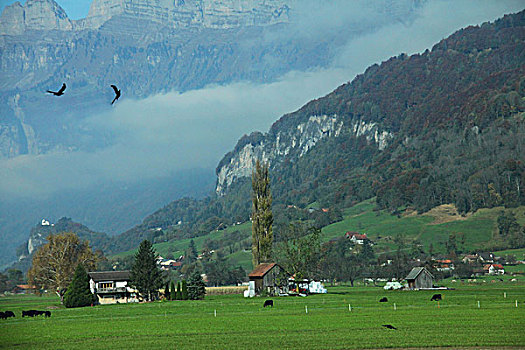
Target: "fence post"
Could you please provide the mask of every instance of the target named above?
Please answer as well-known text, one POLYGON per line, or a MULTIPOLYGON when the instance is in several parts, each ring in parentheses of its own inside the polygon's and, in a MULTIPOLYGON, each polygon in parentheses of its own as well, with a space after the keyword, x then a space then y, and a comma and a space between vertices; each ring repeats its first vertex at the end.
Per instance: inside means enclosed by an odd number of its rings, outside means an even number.
POLYGON ((217 315, 216 308, 214 311, 214 317, 218 316, 217 315))
POLYGON ((478 299, 477 304, 478 308, 480 308, 480 302, 478 299))
POLYGON ((504 292, 504 298, 508 297, 506 296, 506 292, 504 292))
POLYGON ((306 304, 305 307, 305 313, 308 314, 308 309, 306 304))
POLYGON ((394 310, 397 310, 396 303, 394 303, 393 306, 394 306, 394 310))
POLYGON ((348 306, 349 308, 350 313, 352 310, 350 303, 348 306))

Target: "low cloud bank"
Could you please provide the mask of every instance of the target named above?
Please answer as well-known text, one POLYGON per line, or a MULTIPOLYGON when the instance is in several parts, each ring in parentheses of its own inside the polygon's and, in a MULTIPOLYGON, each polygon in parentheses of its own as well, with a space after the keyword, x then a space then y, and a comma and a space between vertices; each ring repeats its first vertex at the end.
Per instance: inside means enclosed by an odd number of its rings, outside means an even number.
MULTIPOLYGON (((174 92, 156 95, 142 100, 121 99, 111 111, 94 116, 87 121, 90 127, 114 135, 114 142, 109 147, 91 152, 69 152, 20 157, 0 161, 0 196, 44 196, 58 191, 82 188, 114 181, 133 181, 164 176, 175 171, 194 168, 214 168, 223 155, 233 148, 240 136, 256 130, 265 131, 283 114, 294 111, 310 100, 323 96, 341 84, 352 79, 372 64, 378 63, 402 52, 410 54, 423 51, 462 27, 498 18, 504 14, 521 10, 523 6, 520 1, 430 1, 412 9, 414 13, 408 22, 403 21, 401 16, 387 25, 374 27, 372 22, 384 15, 362 2, 341 1, 328 1, 326 7, 319 9, 319 2, 307 2, 296 27, 297 31, 313 37, 322 37, 323 29, 334 31, 346 24, 345 14, 352 23, 379 29, 365 30, 342 46, 330 67, 306 72, 290 72, 276 82, 265 84, 243 82, 222 86, 213 86, 183 93, 174 92), (313 21, 312 14, 317 14, 317 20, 313 21), (306 31, 309 21, 314 24, 306 31)), ((413 6, 412 2, 402 2, 403 6, 413 6)))

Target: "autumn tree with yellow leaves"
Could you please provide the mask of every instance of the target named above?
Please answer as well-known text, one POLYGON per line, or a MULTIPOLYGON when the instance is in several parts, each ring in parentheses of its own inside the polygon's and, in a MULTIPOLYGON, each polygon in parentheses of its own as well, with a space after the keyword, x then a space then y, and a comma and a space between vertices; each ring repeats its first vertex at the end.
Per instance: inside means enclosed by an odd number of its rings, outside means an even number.
POLYGON ((80 263, 87 271, 94 270, 96 266, 97 256, 90 247, 88 242, 80 240, 76 234, 72 233, 60 233, 62 234, 50 235, 47 238, 48 242, 37 250, 33 257, 32 266, 28 272, 28 282, 40 289, 52 289, 59 295, 62 301, 65 293, 74 276, 75 270, 80 263))

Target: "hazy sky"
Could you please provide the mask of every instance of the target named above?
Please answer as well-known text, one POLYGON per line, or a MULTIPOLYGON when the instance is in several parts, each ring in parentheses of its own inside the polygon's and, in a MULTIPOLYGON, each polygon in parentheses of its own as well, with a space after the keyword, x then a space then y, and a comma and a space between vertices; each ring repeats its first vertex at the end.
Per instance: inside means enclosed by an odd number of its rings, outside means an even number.
MULTIPOLYGON (((70 19, 78 19, 86 17, 89 11, 89 8, 92 1, 90 0, 55 0, 66 12, 70 19)), ((7 5, 17 2, 13 0, 0 0, 0 6, 2 10, 7 5)), ((25 4, 25 0, 18 2, 25 4)))
MULTIPOLYGON (((410 54, 423 51, 462 27, 496 19, 507 13, 516 12, 523 8, 523 1, 498 1, 486 0, 474 1, 441 0, 429 2, 419 9, 414 20, 407 22, 396 22, 365 33, 348 41, 329 67, 305 72, 290 72, 273 83, 263 84, 243 82, 222 86, 213 86, 183 93, 173 92, 157 95, 141 100, 134 100, 123 96, 111 110, 104 114, 94 116, 86 122, 91 126, 116 136, 113 146, 91 152, 58 153, 35 156, 21 156, 13 159, 0 161, 0 194, 43 194, 77 186, 80 182, 86 186, 110 180, 128 181, 168 174, 176 170, 195 167, 214 168, 225 153, 231 150, 242 135, 256 130, 266 132, 272 124, 284 114, 296 110, 309 101, 322 96, 361 73, 369 66, 404 52, 410 54)), ((371 25, 382 17, 371 12, 358 1, 337 0, 326 2, 319 9, 319 1, 304 1, 302 16, 296 25, 297 34, 322 37, 323 31, 334 30, 348 21, 371 25)), ((73 1, 58 1, 64 4, 73 1)))

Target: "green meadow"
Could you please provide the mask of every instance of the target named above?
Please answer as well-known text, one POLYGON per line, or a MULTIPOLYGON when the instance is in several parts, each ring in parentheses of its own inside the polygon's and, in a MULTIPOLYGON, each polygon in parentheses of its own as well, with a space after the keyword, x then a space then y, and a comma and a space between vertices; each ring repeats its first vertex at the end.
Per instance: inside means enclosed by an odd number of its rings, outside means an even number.
POLYGON ((178 301, 109 305, 65 310, 55 296, 12 296, 0 297, 0 310, 13 310, 17 317, 0 321, 0 348, 21 349, 120 349, 128 348, 225 349, 257 348, 262 349, 288 348, 293 349, 307 349, 416 348, 425 347, 474 348, 525 348, 525 286, 521 280, 513 283, 509 282, 474 284, 458 283, 455 290, 440 291, 444 298, 440 303, 430 301, 433 291, 385 291, 380 287, 328 287, 328 294, 303 297, 274 297, 274 308, 262 308, 265 298, 244 299, 241 295, 227 295, 207 296, 203 301, 178 301), (29 309, 52 310, 51 318, 20 318, 21 311, 29 309), (377 302, 383 295, 389 299, 387 303, 377 302), (386 329, 383 324, 394 325, 398 330, 386 329))

